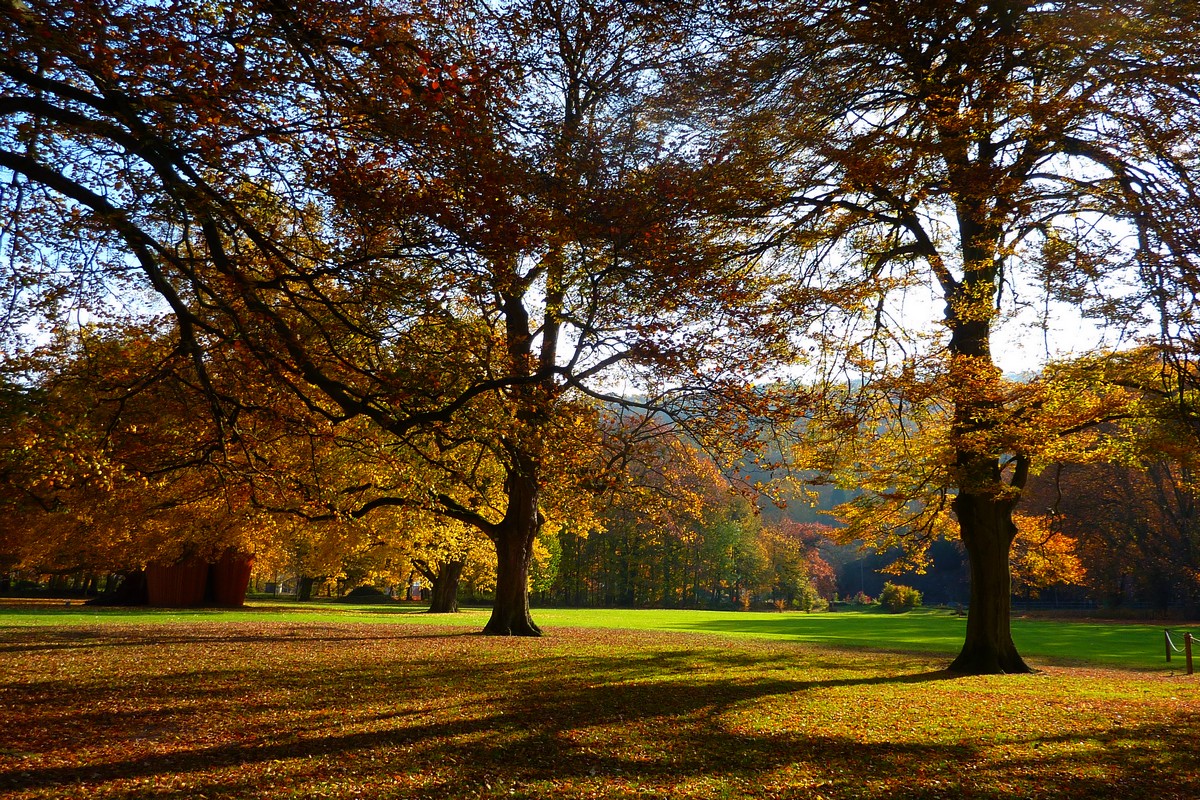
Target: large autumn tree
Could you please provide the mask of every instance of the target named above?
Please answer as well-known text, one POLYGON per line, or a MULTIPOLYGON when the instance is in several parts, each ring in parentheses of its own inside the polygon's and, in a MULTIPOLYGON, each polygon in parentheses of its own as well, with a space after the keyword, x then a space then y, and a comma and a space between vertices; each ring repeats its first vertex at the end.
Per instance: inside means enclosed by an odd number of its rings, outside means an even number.
MULTIPOLYGON (((428 510, 477 527, 493 541, 498 559, 496 602, 486 633, 537 635, 526 597, 532 546, 541 525, 546 462, 584 397, 619 403, 635 393, 653 410, 678 412, 697 435, 727 419, 734 440, 751 432, 729 409, 778 409, 750 385, 786 348, 761 307, 772 295, 754 272, 727 258, 727 232, 716 223, 742 202, 724 159, 711 157, 650 99, 664 88, 663 70, 678 59, 683 17, 669 18, 652 4, 539 0, 510 3, 278 4, 144 3, 35 0, 4 4, 0 24, 0 165, 3 171, 6 325, 124 302, 131 316, 146 311, 130 299, 144 293, 152 309, 169 311, 220 443, 236 447, 249 414, 282 392, 331 426, 366 423, 393 447, 471 484, 470 455, 498 468, 500 477, 477 493, 427 492, 428 510), (218 382, 214 372, 235 357, 253 360, 255 380, 218 382)), ((393 503, 391 486, 355 484, 357 508, 330 511, 351 515, 393 503)))
MULTIPOLYGON (((1031 445, 1043 437, 1023 422, 1038 403, 1022 388, 1004 384, 997 362, 997 332, 1033 300, 1134 329, 1146 300, 1138 277, 1153 267, 1176 278, 1195 274, 1197 141, 1200 106, 1195 90, 1200 62, 1200 6, 1169 0, 1052 3, 1012 0, 796 0, 782 3, 728 4, 711 28, 726 69, 720 79, 709 78, 722 108, 737 108, 737 118, 715 117, 748 160, 773 159, 779 164, 776 193, 764 199, 762 246, 828 293, 844 312, 798 334, 817 339, 844 373, 855 406, 830 410, 842 434, 873 435, 888 418, 903 441, 906 412, 934 398, 944 412, 943 447, 928 451, 928 474, 946 477, 944 493, 971 562, 971 599, 965 642, 951 669, 966 673, 1026 672, 1009 630, 1009 557, 1015 536, 1013 511, 1035 461, 1031 445)), ((1053 335, 1053 318, 1046 326, 1025 336, 1053 335)))

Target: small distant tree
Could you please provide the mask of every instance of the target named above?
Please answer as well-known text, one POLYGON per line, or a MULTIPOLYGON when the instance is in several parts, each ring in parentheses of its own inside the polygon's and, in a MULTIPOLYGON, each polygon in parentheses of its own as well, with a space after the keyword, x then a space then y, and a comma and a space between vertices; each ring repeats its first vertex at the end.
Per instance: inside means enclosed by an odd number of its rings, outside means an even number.
POLYGON ((803 524, 784 521, 779 524, 762 528, 761 538, 769 559, 772 581, 770 589, 771 598, 778 609, 791 608, 805 611, 822 610, 833 595, 836 583, 832 568, 821 555, 817 546, 829 528, 819 524, 803 524))
POLYGON ((444 523, 433 522, 415 536, 413 530, 402 534, 411 549, 409 560, 413 567, 430 585, 429 613, 457 613, 461 578, 469 564, 495 563, 485 536, 474 529, 452 521, 444 523))
POLYGON ((921 593, 914 588, 904 585, 900 585, 887 581, 884 585, 878 600, 880 605, 886 610, 892 613, 898 613, 911 610, 921 605, 922 599, 921 593))

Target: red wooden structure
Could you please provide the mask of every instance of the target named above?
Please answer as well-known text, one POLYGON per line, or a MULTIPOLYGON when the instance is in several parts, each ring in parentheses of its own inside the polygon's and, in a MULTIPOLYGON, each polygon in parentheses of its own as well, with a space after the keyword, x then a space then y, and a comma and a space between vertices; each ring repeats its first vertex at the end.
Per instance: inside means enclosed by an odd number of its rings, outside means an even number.
POLYGON ((253 557, 229 548, 215 562, 207 562, 194 556, 173 564, 151 564, 145 569, 148 605, 162 607, 193 607, 207 605, 227 607, 242 607, 248 585, 253 557))

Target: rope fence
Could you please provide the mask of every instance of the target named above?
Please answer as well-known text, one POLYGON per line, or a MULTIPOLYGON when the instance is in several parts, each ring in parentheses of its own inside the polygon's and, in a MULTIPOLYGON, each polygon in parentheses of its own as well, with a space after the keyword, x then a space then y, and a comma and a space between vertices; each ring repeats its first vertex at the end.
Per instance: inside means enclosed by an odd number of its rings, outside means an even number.
POLYGON ((1176 646, 1171 636, 1171 631, 1168 629, 1164 629, 1164 637, 1166 660, 1169 663, 1172 659, 1172 652, 1179 653, 1185 653, 1186 673, 1190 675, 1194 674, 1193 663, 1193 644, 1194 636, 1189 632, 1184 632, 1182 637, 1184 646, 1182 650, 1176 646))

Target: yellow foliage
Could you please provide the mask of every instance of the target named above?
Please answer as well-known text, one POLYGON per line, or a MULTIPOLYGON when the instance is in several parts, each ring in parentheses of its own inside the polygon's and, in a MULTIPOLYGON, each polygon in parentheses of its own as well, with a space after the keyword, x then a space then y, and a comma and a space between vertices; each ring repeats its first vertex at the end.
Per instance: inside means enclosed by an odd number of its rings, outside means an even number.
POLYGON ((1014 543, 1010 561, 1011 572, 1015 591, 1024 591, 1035 598, 1041 589, 1057 584, 1074 585, 1083 585, 1085 571, 1076 551, 1076 543, 1074 539, 1054 529, 1054 521, 1051 516, 1014 514, 1014 520, 1021 534, 1014 543))

